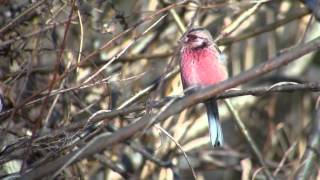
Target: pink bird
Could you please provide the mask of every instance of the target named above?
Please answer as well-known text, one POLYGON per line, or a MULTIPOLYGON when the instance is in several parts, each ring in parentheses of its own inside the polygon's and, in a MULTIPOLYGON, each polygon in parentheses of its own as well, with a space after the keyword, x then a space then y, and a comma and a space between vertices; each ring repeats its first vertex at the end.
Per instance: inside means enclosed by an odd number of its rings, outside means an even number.
MULTIPOLYGON (((184 36, 182 40, 182 45, 179 58, 180 60, 181 76, 184 89, 192 87, 202 87, 212 85, 224 80, 228 78, 227 70, 225 66, 221 61, 220 56, 220 52, 213 40, 211 34, 206 29, 202 28, 195 28, 188 31, 184 36)), ((218 146, 222 146, 223 142, 223 136, 221 126, 219 120, 219 116, 217 102, 215 98, 209 100, 205 103, 207 110, 208 119, 209 123, 209 129, 211 141, 214 147, 218 146)))

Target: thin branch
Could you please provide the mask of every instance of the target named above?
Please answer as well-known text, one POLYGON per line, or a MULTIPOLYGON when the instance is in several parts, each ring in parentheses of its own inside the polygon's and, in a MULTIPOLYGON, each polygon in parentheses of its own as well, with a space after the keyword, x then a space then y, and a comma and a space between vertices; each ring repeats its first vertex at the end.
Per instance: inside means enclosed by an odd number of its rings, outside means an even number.
POLYGON ((119 165, 114 162, 113 162, 104 155, 100 154, 95 154, 94 156, 97 160, 103 164, 104 164, 113 171, 118 173, 119 174, 125 179, 136 179, 136 177, 132 174, 131 173, 126 171, 123 167, 119 165))
POLYGON ((226 45, 243 40, 262 34, 267 32, 272 31, 284 25, 293 21, 301 18, 309 14, 310 14, 310 12, 306 10, 303 11, 299 13, 296 13, 291 16, 287 17, 286 18, 270 24, 263 27, 258 27, 254 29, 238 35, 233 37, 225 37, 219 40, 218 40, 217 44, 220 45, 226 45))
POLYGON ((96 72, 83 82, 86 83, 90 81, 98 75, 104 70, 111 64, 126 52, 133 44, 153 28, 161 21, 166 17, 166 15, 162 15, 158 20, 153 23, 143 32, 138 36, 134 37, 134 38, 127 46, 114 56, 104 65, 96 72))
POLYGON ((179 29, 182 34, 186 31, 186 28, 183 23, 181 19, 175 10, 176 9, 170 9, 169 11, 177 25, 178 25, 179 29))
MULTIPOLYGON (((43 28, 41 28, 38 30, 30 32, 20 36, 15 37, 11 39, 4 41, 0 43, 0 48, 4 47, 20 40, 26 39, 40 34, 56 27, 62 25, 67 24, 70 20, 68 17, 67 19, 57 23, 53 23, 43 28)), ((71 20, 75 20, 77 17, 78 16, 73 16, 71 19, 71 20)))
POLYGON ((278 173, 283 167, 285 163, 289 156, 292 152, 293 151, 295 150, 297 146, 297 142, 294 142, 291 146, 285 153, 283 157, 275 171, 274 171, 273 175, 276 176, 278 173))
POLYGON ((217 96, 218 99, 221 99, 235 97, 249 95, 258 96, 262 96, 274 93, 276 92, 281 93, 287 93, 301 91, 320 91, 320 83, 310 82, 311 83, 299 84, 294 84, 288 83, 290 84, 275 85, 263 87, 249 88, 250 89, 236 90, 232 89, 222 94, 217 96))
POLYGON ((248 143, 252 149, 255 155, 263 168, 262 169, 265 174, 268 178, 268 179, 273 180, 275 179, 271 173, 262 155, 262 154, 257 145, 250 134, 248 130, 242 121, 239 115, 236 111, 231 103, 227 98, 225 101, 225 103, 233 116, 235 121, 238 126, 240 130, 243 134, 248 143))
MULTIPOLYGON (((77 60, 77 64, 79 64, 81 59, 81 56, 83 48, 84 32, 82 19, 81 15, 80 10, 77 10, 77 14, 79 19, 80 31, 80 40, 79 51, 77 60)), ((76 72, 77 74, 79 71, 79 67, 77 67, 76 72)))
POLYGON ((192 166, 188 157, 186 153, 183 149, 181 145, 180 146, 179 142, 176 141, 172 135, 171 135, 164 129, 160 126, 158 125, 156 125, 156 128, 160 129, 161 133, 162 132, 172 140, 181 151, 183 154, 191 170, 193 176, 195 180, 197 179, 196 174, 192 166))
MULTIPOLYGON (((140 91, 137 94, 130 98, 126 101, 121 104, 117 109, 121 109, 131 104, 136 101, 142 97, 146 95, 156 88, 159 83, 158 81, 154 83, 140 91)), ((173 77, 179 72, 179 68, 175 68, 170 72, 166 74, 163 78, 164 79, 159 79, 165 82, 173 77)))
POLYGON ((6 25, 0 29, 0 34, 2 37, 3 33, 4 33, 9 30, 10 27, 14 25, 18 23, 18 22, 24 18, 25 18, 25 16, 32 12, 37 8, 47 1, 48 0, 41 0, 37 2, 36 2, 33 4, 31 6, 18 16, 12 20, 6 25))
POLYGON ((252 7, 250 9, 246 11, 242 14, 233 22, 224 29, 223 30, 220 34, 215 40, 215 42, 220 40, 222 38, 228 36, 238 28, 239 28, 239 26, 259 9, 263 3, 266 3, 263 1, 259 1, 252 7))
POLYGON ((315 173, 316 169, 317 168, 314 168, 316 163, 320 162, 320 109, 316 109, 314 121, 313 119, 313 128, 309 138, 308 139, 307 143, 307 147, 301 160, 301 165, 295 174, 294 180, 307 180, 311 179, 311 176, 315 173))

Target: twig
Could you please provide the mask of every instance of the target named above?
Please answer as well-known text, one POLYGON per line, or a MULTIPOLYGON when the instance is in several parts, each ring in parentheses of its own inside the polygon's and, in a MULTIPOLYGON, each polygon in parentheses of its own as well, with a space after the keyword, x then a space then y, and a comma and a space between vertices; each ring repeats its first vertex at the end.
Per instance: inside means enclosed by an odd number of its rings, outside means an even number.
POLYGON ((260 34, 268 32, 276 29, 288 23, 297 19, 299 19, 309 14, 310 14, 310 12, 306 10, 303 11, 292 15, 293 16, 286 17, 286 18, 270 24, 265 26, 266 27, 258 27, 254 29, 251 32, 251 30, 233 37, 225 37, 219 40, 218 40, 217 44, 220 45, 227 45, 236 42, 256 36, 260 34))
POLYGON ((274 171, 273 175, 276 176, 281 169, 284 165, 284 164, 286 161, 291 152, 296 148, 297 144, 297 142, 294 142, 291 146, 285 153, 283 157, 275 171, 274 171))
POLYGON ((233 32, 247 19, 254 13, 258 10, 263 3, 266 3, 263 1, 259 1, 252 7, 248 10, 246 11, 241 15, 231 24, 225 28, 215 40, 215 42, 219 41, 220 39, 229 35, 233 32))
MULTIPOLYGON (((79 51, 77 60, 77 64, 80 64, 81 56, 83 47, 84 33, 82 19, 80 11, 81 10, 77 10, 77 14, 79 19, 80 29, 80 40, 79 51)), ((76 73, 78 73, 79 69, 79 68, 77 65, 76 73)))
MULTIPOLYGON (((119 57, 118 61, 126 62, 130 62, 139 60, 143 59, 154 60, 167 60, 165 59, 173 55, 173 53, 171 52, 164 52, 166 53, 161 53, 143 54, 131 55, 129 56, 119 57)), ((44 74, 53 73, 51 72, 55 69, 50 66, 46 66, 40 67, 33 67, 30 71, 31 74, 37 73, 44 74)), ((20 70, 18 71, 9 73, 4 75, 0 77, 0 80, 4 80, 8 78, 14 78, 18 76, 19 76, 19 78, 26 74, 26 71, 24 70, 20 70)), ((105 61, 99 60, 98 60, 94 63, 98 66, 105 64, 105 61)), ((88 62, 84 63, 80 63, 82 64, 78 66, 80 67, 86 67, 92 65, 88 62)), ((47 49, 43 49, 39 48, 39 51, 53 51, 55 50, 47 49)))
POLYGON ((268 179, 273 180, 275 179, 269 170, 269 169, 263 157, 261 152, 258 148, 256 144, 250 134, 248 130, 242 121, 239 115, 236 111, 231 103, 227 98, 225 101, 224 101, 232 115, 233 115, 234 119, 240 130, 243 134, 245 137, 245 138, 252 149, 255 155, 258 159, 260 163, 263 168, 263 171, 268 178, 268 179))
POLYGON ((59 66, 61 65, 63 54, 65 50, 67 38, 70 27, 71 22, 73 14, 73 11, 75 7, 74 3, 76 2, 73 0, 71 2, 72 6, 68 17, 69 17, 69 21, 68 21, 64 30, 63 40, 62 41, 59 52, 58 51, 57 58, 55 64, 55 68, 52 79, 49 83, 48 88, 49 89, 45 97, 40 110, 41 113, 40 114, 36 120, 36 124, 40 125, 41 119, 45 111, 43 110, 47 103, 49 99, 51 92, 53 89, 55 84, 62 82, 57 80, 59 75, 59 66))
POLYGON ((113 162, 104 155, 99 154, 95 154, 94 157, 103 164, 105 164, 107 167, 121 175, 124 179, 135 179, 133 175, 129 172, 128 172, 121 166, 120 166, 114 162, 113 162))
POLYGON ((100 138, 104 137, 108 137, 110 134, 108 131, 97 136, 86 144, 85 145, 85 146, 80 149, 75 152, 77 153, 72 154, 72 156, 65 162, 64 162, 62 166, 57 169, 54 174, 49 178, 52 179, 53 179, 58 175, 68 166, 73 162, 84 152, 91 147, 91 145, 99 141, 100 138))
POLYGON ((181 20, 181 19, 177 13, 174 9, 170 9, 169 11, 173 18, 177 24, 181 33, 184 33, 186 30, 186 28, 181 20))
POLYGON ((173 137, 164 129, 160 126, 158 125, 156 125, 156 128, 160 129, 165 135, 166 133, 166 137, 167 136, 176 144, 183 154, 190 168, 192 173, 195 180, 197 179, 196 176, 196 174, 192 166, 186 153, 183 149, 181 145, 173 138, 175 137, 173 137))
POLYGON ((104 70, 112 63, 125 53, 139 38, 143 36, 153 28, 161 21, 167 16, 165 15, 163 15, 155 22, 143 32, 138 36, 137 36, 123 49, 113 57, 104 65, 96 72, 83 82, 86 83, 90 81, 98 75, 104 70))
MULTIPOLYGON (((35 31, 30 32, 20 36, 15 37, 11 39, 4 41, 0 43, 0 48, 4 47, 10 44, 18 41, 21 40, 29 38, 33 36, 35 36, 42 33, 54 28, 58 26, 63 25, 69 22, 70 20, 68 17, 67 19, 62 21, 58 23, 53 23, 45 27, 35 31)), ((72 20, 76 19, 76 16, 74 16, 70 19, 72 20)))
POLYGON ((33 11, 41 5, 47 1, 48 0, 41 0, 37 2, 36 2, 33 4, 31 6, 18 16, 12 20, 6 25, 0 29, 0 36, 7 31, 8 31, 9 28, 20 21, 21 19, 25 18, 25 16, 33 11))
POLYGON ((272 85, 270 85, 274 87, 270 88, 269 86, 263 87, 258 87, 240 90, 235 90, 233 89, 223 93, 223 94, 217 96, 218 99, 228 98, 233 97, 249 95, 258 96, 262 96, 277 92, 282 93, 286 93, 300 91, 320 91, 320 84, 313 82, 309 82, 311 83, 299 84, 285 84, 277 86, 272 85))
POLYGON ((313 167, 315 167, 315 163, 320 162, 320 109, 316 109, 315 116, 313 122, 313 128, 309 138, 308 137, 307 147, 301 160, 301 166, 300 166, 295 174, 294 179, 297 180, 309 180, 312 174, 315 172, 316 168, 313 167))
MULTIPOLYGON (((158 81, 140 91, 137 94, 130 98, 119 106, 117 109, 121 109, 131 104, 137 100, 144 96, 148 93, 156 88, 159 82, 158 81)), ((166 81, 170 79, 176 75, 179 71, 179 68, 175 68, 175 69, 168 73, 161 79, 159 80, 166 81)))

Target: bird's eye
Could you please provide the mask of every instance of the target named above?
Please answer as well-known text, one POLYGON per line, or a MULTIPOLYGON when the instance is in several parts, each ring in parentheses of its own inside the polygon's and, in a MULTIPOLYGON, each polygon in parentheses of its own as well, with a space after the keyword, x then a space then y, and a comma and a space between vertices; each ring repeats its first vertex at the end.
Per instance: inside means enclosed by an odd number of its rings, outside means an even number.
POLYGON ((197 36, 192 34, 188 34, 187 37, 189 40, 194 40, 198 38, 197 36))

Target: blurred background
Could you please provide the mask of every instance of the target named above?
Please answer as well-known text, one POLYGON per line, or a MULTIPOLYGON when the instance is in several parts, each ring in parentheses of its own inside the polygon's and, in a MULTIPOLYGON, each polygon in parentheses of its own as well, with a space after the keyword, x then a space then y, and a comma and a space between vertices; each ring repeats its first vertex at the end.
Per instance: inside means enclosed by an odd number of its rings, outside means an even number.
MULTIPOLYGON (((51 1, 43 0, 36 1, 26 0, 0 0, 0 108, 0 178, 14 179, 25 173, 84 146, 91 140, 103 133, 112 133, 143 117, 156 104, 156 109, 162 106, 160 102, 166 97, 183 95, 176 56, 182 32, 179 23, 187 26, 192 22, 208 29, 214 37, 219 37, 217 42, 227 64, 230 76, 234 76, 283 53, 289 52, 292 47, 306 43, 320 35, 319 6, 316 1, 282 0, 255 1, 251 0, 208 0, 194 1, 146 0, 86 0, 55 0, 51 1), (221 34, 242 16, 244 20, 228 33, 221 34), (199 13, 193 20, 197 8, 199 13)), ((302 161, 309 147, 308 138, 314 135, 312 129, 320 119, 316 114, 317 92, 298 91, 289 93, 269 93, 256 96, 242 96, 231 98, 232 103, 258 146, 269 169, 276 179, 294 179, 303 165, 310 163, 307 179, 320 179, 319 149, 314 149, 319 155, 311 161, 302 161)), ((207 118, 203 104, 198 104, 171 117, 159 124, 164 129, 181 145, 197 175, 197 179, 266 179, 260 164, 222 100, 219 105, 225 144, 222 148, 212 148, 208 134, 207 118)), ((173 141, 157 127, 151 127, 142 132, 136 133, 128 141, 118 143, 88 157, 80 159, 54 176, 59 179, 193 179, 191 170, 182 152, 173 141)), ((320 53, 318 51, 304 56, 290 64, 238 87, 245 90, 254 87, 271 87, 275 84, 287 82, 296 83, 319 83, 320 71, 319 63, 320 53)), ((47 175, 39 178, 51 177, 47 175)))

